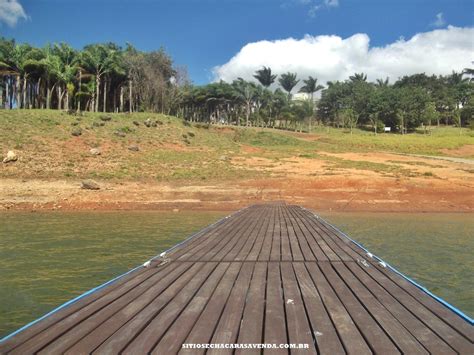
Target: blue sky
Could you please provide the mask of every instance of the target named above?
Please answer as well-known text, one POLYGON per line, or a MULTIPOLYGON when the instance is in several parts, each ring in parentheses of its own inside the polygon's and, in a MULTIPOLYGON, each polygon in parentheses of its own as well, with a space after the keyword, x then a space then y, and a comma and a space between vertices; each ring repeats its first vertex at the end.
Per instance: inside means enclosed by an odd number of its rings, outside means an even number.
POLYGON ((206 83, 214 78, 213 68, 225 64, 247 44, 264 40, 275 40, 292 38, 301 39, 305 36, 336 35, 344 39, 358 33, 368 34, 371 47, 382 47, 395 42, 402 37, 409 39, 417 33, 428 32, 451 25, 462 28, 473 26, 474 6, 472 0, 298 0, 155 0, 0 0, 0 22, 5 15, 1 15, 2 7, 17 3, 22 6, 26 19, 20 14, 16 26, 4 18, 0 26, 0 35, 41 46, 48 42, 65 41, 78 48, 88 43, 112 41, 122 44, 129 41, 141 50, 158 49, 161 45, 169 52, 177 65, 186 65, 192 80, 198 84, 206 83))

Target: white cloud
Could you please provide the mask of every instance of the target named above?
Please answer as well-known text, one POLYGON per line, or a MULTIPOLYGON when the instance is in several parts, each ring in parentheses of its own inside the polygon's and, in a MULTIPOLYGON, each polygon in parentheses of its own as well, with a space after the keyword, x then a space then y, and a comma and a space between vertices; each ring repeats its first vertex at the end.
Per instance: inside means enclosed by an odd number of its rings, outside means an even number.
POLYGON ((16 0, 0 0, 0 22, 6 23, 9 27, 14 27, 20 19, 27 19, 27 16, 21 4, 16 0))
POLYGON ((441 13, 436 14, 436 18, 434 22, 433 21, 431 25, 434 27, 443 27, 446 23, 443 12, 439 12, 441 13))
POLYGON ((282 3, 281 8, 285 8, 292 5, 290 4, 297 5, 301 5, 307 8, 307 12, 309 17, 314 18, 319 10, 326 9, 330 9, 328 8, 334 7, 334 8, 339 6, 339 0, 290 0, 282 3))
POLYGON ((297 73, 299 78, 305 78, 310 75, 318 78, 321 83, 336 80, 344 80, 356 72, 363 72, 367 74, 369 80, 373 81, 378 78, 389 77, 392 82, 405 75, 425 72, 427 74, 449 74, 453 70, 460 71, 464 68, 470 66, 474 56, 473 40, 474 36, 474 28, 461 28, 449 26, 445 29, 440 29, 418 34, 407 40, 402 38, 395 42, 382 47, 369 47, 370 39, 368 35, 360 33, 344 39, 335 35, 306 36, 301 39, 290 38, 281 40, 256 42, 247 44, 232 58, 226 63, 213 69, 215 79, 229 82, 239 77, 249 80, 253 80, 253 72, 263 66, 269 66, 275 73, 280 74, 288 71, 297 73))
POLYGON ((339 0, 324 0, 324 4, 328 7, 338 7, 339 5, 339 0))

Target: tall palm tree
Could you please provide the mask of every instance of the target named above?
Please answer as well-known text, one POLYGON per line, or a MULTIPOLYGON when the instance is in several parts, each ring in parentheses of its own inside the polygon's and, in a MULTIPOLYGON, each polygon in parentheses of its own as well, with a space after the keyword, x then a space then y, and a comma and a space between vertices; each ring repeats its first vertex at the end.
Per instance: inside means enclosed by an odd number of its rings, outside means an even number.
POLYGON ((263 66, 263 68, 259 70, 257 70, 253 76, 259 81, 261 85, 267 88, 272 84, 274 83, 276 78, 277 78, 277 75, 273 75, 270 67, 267 67, 263 66))
POLYGON ((305 85, 302 86, 299 91, 300 92, 309 94, 313 103, 314 99, 314 93, 324 88, 324 86, 320 85, 317 84, 318 80, 317 78, 313 78, 312 76, 309 76, 309 78, 303 81, 305 85))
MULTIPOLYGON (((99 107, 100 89, 102 85, 102 81, 106 75, 112 71, 117 61, 119 49, 114 44, 96 44, 92 45, 89 45, 85 47, 81 57, 81 65, 96 76, 96 92, 94 100, 94 111, 99 112, 99 107)), ((104 83, 104 92, 107 92, 107 87, 104 83)), ((106 100, 104 100, 104 109, 105 111, 106 100)))
POLYGON ((288 73, 281 74, 281 75, 278 81, 281 86, 288 94, 288 98, 291 99, 291 92, 294 87, 298 84, 299 80, 295 79, 297 78, 297 74, 296 73, 286 72, 288 73))
POLYGON ((313 76, 309 76, 309 78, 305 80, 303 80, 304 84, 299 91, 305 93, 310 94, 311 102, 310 106, 311 110, 311 115, 309 115, 309 119, 308 126, 309 132, 311 132, 311 123, 312 117, 314 113, 314 93, 325 88, 321 85, 317 85, 318 79, 316 78, 311 77, 313 76))

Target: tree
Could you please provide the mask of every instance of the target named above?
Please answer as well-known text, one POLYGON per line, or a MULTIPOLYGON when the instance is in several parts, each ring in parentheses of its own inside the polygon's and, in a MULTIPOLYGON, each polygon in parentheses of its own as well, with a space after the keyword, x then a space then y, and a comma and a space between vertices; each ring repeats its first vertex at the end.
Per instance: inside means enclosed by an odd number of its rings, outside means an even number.
POLYGON ((321 85, 317 84, 318 79, 311 76, 309 76, 309 78, 305 80, 303 80, 304 84, 300 89, 299 92, 301 92, 306 93, 310 95, 311 105, 311 115, 310 115, 308 124, 309 128, 309 132, 311 132, 311 123, 312 117, 314 113, 314 93, 325 88, 321 85))
POLYGON ((246 120, 246 126, 249 126, 249 120, 252 108, 253 101, 255 96, 256 87, 255 84, 248 82, 241 78, 239 78, 233 82, 233 86, 235 91, 235 97, 243 102, 245 106, 246 120))
POLYGON ((253 76, 259 81, 261 85, 267 88, 272 84, 273 84, 275 80, 277 77, 277 75, 273 75, 270 67, 267 67, 263 66, 263 68, 259 70, 257 70, 253 76))
POLYGON ((434 102, 430 101, 426 105, 423 112, 423 122, 425 129, 425 134, 426 132, 426 126, 428 123, 428 129, 431 134, 431 126, 433 121, 436 122, 439 120, 439 113, 436 109, 436 106, 434 102))
POLYGON ((376 79, 376 81, 375 86, 379 88, 385 88, 389 86, 389 80, 388 76, 385 80, 383 79, 376 79))
POLYGON ((299 80, 295 79, 297 78, 297 74, 288 72, 281 75, 279 79, 279 83, 284 90, 288 93, 288 98, 291 99, 291 92, 294 87, 298 84, 299 80))
POLYGON ((351 136, 353 132, 353 128, 357 125, 358 119, 358 115, 350 108, 346 108, 341 111, 341 116, 343 120, 345 126, 349 126, 350 130, 350 131, 351 136))
POLYGON ((313 103, 314 100, 314 93, 325 88, 321 85, 318 85, 318 79, 311 76, 309 76, 308 79, 304 80, 303 79, 304 85, 300 88, 299 92, 301 92, 309 94, 313 103))
POLYGON ((355 73, 354 75, 350 76, 349 75, 349 80, 353 82, 366 82, 367 80, 367 75, 363 73, 355 73))

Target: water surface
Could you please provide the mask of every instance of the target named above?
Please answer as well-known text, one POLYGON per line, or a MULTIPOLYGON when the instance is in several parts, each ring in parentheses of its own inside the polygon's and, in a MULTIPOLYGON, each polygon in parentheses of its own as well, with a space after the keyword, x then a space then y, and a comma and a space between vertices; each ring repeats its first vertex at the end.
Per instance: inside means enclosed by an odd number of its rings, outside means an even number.
MULTIPOLYGON (((188 236, 222 217, 223 212, 94 212, 0 213, 0 337, 41 316, 62 303, 138 265, 174 245, 188 236)), ((321 215, 401 271, 413 278, 469 315, 474 315, 473 287, 474 283, 474 261, 472 255, 474 248, 474 220, 470 214, 412 214, 390 213, 332 213, 321 215)))
POLYGON ((90 289, 144 262, 150 258, 173 246, 193 233, 224 216, 222 212, 147 212, 82 212, 66 213, 62 212, 38 213, 0 213, 0 337, 43 315, 57 306, 90 289))
POLYGON ((320 215, 375 254, 380 257, 403 273, 427 288, 436 295, 447 301, 471 317, 474 315, 474 214, 456 213, 325 213, 320 215))

